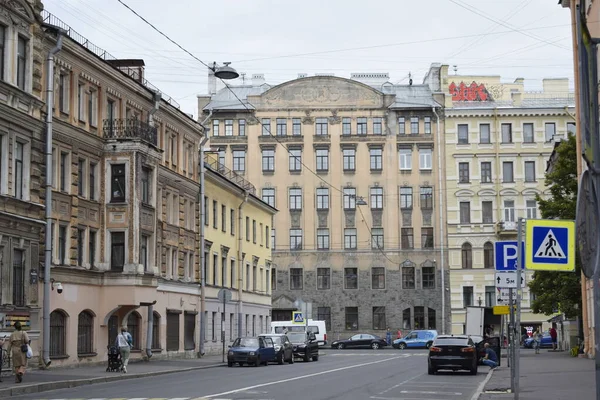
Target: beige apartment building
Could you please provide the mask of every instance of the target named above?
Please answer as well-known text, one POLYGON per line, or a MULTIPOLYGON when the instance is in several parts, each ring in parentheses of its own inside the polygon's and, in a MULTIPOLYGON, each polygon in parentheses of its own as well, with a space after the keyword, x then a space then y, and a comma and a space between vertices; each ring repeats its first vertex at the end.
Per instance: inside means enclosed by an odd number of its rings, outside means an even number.
MULTIPOLYGON (((544 79, 542 92, 525 92, 523 78, 510 83, 502 83, 499 76, 472 76, 448 75, 448 67, 443 65, 440 75, 441 90, 446 91, 445 113, 446 195, 452 319, 452 333, 464 333, 465 306, 479 306, 490 307, 496 305, 499 294, 495 287, 495 241, 517 241, 517 221, 519 217, 531 219, 541 218, 535 195, 546 197, 549 193, 545 184, 545 170, 556 142, 575 132, 574 95, 569 89, 568 79, 544 79)), ((540 326, 548 321, 548 316, 535 314, 530 310, 531 295, 525 287, 522 304, 522 326, 540 326)), ((526 271, 526 283, 534 274, 526 271)), ((495 330, 500 334, 500 326, 495 326, 495 330)))
MULTIPOLYGON (((440 196, 444 189, 440 160, 442 121, 438 117, 444 99, 432 93, 427 85, 393 85, 386 74, 354 74, 348 79, 331 76, 304 76, 272 87, 266 83, 263 75, 257 73, 249 83, 217 91, 214 76, 209 76, 209 96, 199 96, 199 119, 210 116, 210 145, 219 149, 219 162, 246 178, 256 186, 263 200, 279 210, 270 233, 273 253, 272 281, 273 303, 273 320, 290 320, 299 300, 307 303, 308 317, 326 321, 330 340, 360 332, 385 335, 386 329, 442 328, 442 270, 444 266, 442 227, 444 222, 440 196)), ((449 324, 449 307, 445 322, 449 324)))

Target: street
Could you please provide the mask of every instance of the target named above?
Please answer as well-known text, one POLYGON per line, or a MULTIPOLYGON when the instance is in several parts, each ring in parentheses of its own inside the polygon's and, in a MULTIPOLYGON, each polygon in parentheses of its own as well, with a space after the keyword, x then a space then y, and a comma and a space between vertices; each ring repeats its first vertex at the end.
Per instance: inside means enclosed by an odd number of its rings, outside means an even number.
MULTIPOLYGON (((208 399, 263 400, 269 399, 302 400, 332 399, 357 400, 371 399, 388 400, 470 400, 487 375, 488 367, 481 367, 477 376, 470 376, 467 372, 449 373, 442 372, 433 376, 427 375, 427 351, 371 350, 336 350, 326 349, 318 362, 297 362, 292 365, 270 365, 266 367, 250 367, 216 368, 130 380, 108 384, 100 384, 15 397, 14 399, 145 399, 149 398, 178 399, 191 399, 204 398, 208 399)), ((131 365, 130 372, 135 372, 135 365, 131 365)))

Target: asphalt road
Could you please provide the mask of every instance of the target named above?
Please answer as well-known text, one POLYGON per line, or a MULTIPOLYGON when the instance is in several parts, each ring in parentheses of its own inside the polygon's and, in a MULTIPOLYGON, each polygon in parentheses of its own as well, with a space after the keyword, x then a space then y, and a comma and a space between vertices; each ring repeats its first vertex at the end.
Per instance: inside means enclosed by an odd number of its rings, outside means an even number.
MULTIPOLYGON (((15 397, 10 399, 108 399, 112 398, 127 399, 159 398, 170 399, 194 399, 201 398, 219 400, 229 399, 240 400, 336 400, 470 400, 486 376, 489 369, 481 366, 477 377, 463 373, 442 373, 432 376, 427 375, 427 353, 423 351, 413 351, 333 350, 327 349, 318 362, 297 362, 293 365, 252 367, 217 368, 129 380, 108 384, 100 384, 15 397)), ((131 365, 130 369, 132 373, 136 365, 131 365)))

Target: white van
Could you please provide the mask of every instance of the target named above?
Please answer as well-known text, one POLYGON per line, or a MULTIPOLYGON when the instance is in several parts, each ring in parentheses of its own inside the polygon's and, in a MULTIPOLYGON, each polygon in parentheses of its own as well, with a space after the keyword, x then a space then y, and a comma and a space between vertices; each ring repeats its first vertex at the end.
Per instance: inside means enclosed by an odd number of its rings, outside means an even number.
MULTIPOLYGON (((292 320, 288 321, 271 321, 271 334, 280 334, 285 333, 285 329, 287 329, 287 332, 306 332, 306 324, 294 324, 292 320)), ((309 319, 308 322, 308 332, 313 332, 317 339, 319 346, 323 346, 327 345, 327 333, 326 328, 325 321, 320 321, 309 319)))

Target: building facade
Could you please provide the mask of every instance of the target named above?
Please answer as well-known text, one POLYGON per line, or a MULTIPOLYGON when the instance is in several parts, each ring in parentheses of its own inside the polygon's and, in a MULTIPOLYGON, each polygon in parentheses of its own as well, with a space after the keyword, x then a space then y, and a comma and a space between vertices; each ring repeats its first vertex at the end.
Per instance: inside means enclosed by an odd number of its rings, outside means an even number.
MULTIPOLYGON (((466 306, 490 307, 498 304, 500 293, 495 286, 495 241, 517 241, 517 218, 540 219, 536 195, 545 198, 549 193, 545 184, 546 166, 556 142, 575 132, 574 95, 569 89, 568 79, 543 79, 543 92, 525 92, 523 79, 518 79, 512 83, 501 83, 500 76, 472 76, 448 75, 448 67, 443 65, 440 75, 441 86, 447 93, 445 107, 445 141, 448 218, 448 235, 452 321, 452 332, 458 334, 464 333, 466 306)), ((523 292, 521 321, 523 326, 541 327, 550 317, 533 313, 530 307, 532 297, 527 286, 523 292)), ((532 278, 533 273, 525 271, 525 282, 532 278)), ((496 333, 500 334, 501 326, 495 326, 496 333)))
POLYGON ((443 132, 443 125, 437 117, 438 103, 427 85, 392 85, 387 74, 353 74, 352 79, 325 76, 303 77, 272 87, 265 83, 264 75, 256 74, 251 83, 217 91, 214 79, 209 76, 209 96, 199 96, 199 117, 210 116, 210 145, 219 149, 219 161, 257 186, 263 200, 279 210, 270 233, 273 259, 271 288, 273 292, 273 320, 291 320, 293 310, 302 309, 297 300, 307 303, 308 317, 325 321, 331 338, 349 336, 356 332, 384 333, 388 327, 394 331, 428 327, 440 329, 442 325, 442 279, 440 271, 444 264, 441 249, 446 243, 439 233, 445 214, 440 212, 439 194, 442 190, 439 132, 443 132))

